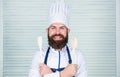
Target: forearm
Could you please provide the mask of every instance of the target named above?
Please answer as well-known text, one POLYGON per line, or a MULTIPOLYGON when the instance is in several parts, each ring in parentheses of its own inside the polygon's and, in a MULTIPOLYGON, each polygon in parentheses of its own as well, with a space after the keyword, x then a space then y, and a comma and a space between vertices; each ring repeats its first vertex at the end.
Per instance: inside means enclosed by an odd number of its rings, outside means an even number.
POLYGON ((66 71, 62 71, 61 70, 60 75, 59 77, 74 77, 72 76, 66 71))
POLYGON ((60 73, 60 77, 68 77, 67 74, 66 75, 64 71, 61 71, 60 73))
POLYGON ((72 77, 74 76, 70 76, 67 72, 68 71, 64 72, 66 71, 60 71, 62 72, 57 72, 49 74, 44 75, 43 77, 72 77))
POLYGON ((77 64, 69 64, 64 70, 60 72, 60 77, 72 77, 76 75, 77 71, 77 64))
POLYGON ((60 77, 60 75, 58 71, 57 72, 49 74, 44 75, 43 77, 60 77))

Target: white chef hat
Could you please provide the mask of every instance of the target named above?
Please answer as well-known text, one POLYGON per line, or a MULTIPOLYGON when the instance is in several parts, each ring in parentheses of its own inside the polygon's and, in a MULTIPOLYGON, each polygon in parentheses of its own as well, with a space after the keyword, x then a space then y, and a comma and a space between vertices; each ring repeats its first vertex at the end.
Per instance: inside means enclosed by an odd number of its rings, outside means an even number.
POLYGON ((67 3, 66 5, 64 0, 57 0, 56 2, 51 5, 49 15, 49 20, 48 24, 49 22, 48 26, 49 26, 54 23, 61 23, 65 25, 67 28, 69 25, 69 21, 68 8, 67 3))

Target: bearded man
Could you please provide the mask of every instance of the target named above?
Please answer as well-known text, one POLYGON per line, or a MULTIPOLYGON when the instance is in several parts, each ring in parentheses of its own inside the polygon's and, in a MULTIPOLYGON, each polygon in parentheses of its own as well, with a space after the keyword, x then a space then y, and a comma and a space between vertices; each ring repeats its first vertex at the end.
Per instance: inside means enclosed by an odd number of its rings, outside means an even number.
POLYGON ((42 54, 38 51, 33 58, 31 68, 29 73, 29 77, 87 77, 87 69, 85 61, 83 56, 80 51, 76 50, 76 63, 72 63, 72 58, 73 60, 72 52, 71 54, 72 49, 68 44, 68 38, 70 30, 69 28, 68 19, 68 7, 63 0, 58 1, 54 3, 53 4, 50 9, 50 13, 48 29, 47 27, 46 31, 48 36, 48 42, 49 46, 48 48, 43 50, 44 55, 43 53, 44 62, 42 63, 41 63, 39 54, 42 54))

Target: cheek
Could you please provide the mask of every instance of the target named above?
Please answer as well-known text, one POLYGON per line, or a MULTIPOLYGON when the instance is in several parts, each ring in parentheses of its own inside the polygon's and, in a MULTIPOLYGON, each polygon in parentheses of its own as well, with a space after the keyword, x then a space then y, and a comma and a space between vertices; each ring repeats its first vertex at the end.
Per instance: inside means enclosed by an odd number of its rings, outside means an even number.
POLYGON ((53 31, 49 31, 49 36, 51 36, 55 34, 55 32, 53 31))
POLYGON ((67 29, 63 30, 61 32, 61 35, 62 33, 65 37, 67 35, 68 31, 67 29))
POLYGON ((64 31, 60 33, 64 36, 67 36, 67 32, 65 31, 64 31))

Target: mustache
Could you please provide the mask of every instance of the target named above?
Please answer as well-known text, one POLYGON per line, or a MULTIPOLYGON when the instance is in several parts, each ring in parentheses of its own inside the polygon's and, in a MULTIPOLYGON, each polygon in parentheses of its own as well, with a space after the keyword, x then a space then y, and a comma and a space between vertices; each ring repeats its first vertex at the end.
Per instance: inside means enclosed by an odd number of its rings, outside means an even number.
POLYGON ((61 34, 55 34, 50 37, 54 38, 55 36, 59 36, 63 38, 65 37, 61 34))
POLYGON ((65 35, 67 36, 65 36, 61 34, 54 34, 50 36, 49 37, 49 32, 48 34, 48 42, 49 46, 50 46, 55 49, 62 49, 68 42, 68 33, 65 35), (60 36, 59 37, 63 39, 60 41, 55 41, 52 39, 56 36, 60 36))

